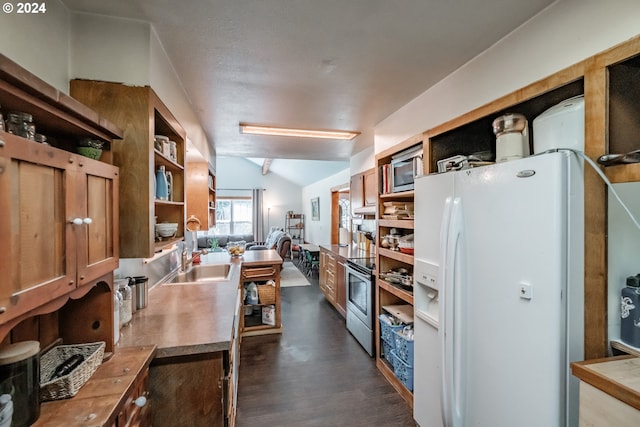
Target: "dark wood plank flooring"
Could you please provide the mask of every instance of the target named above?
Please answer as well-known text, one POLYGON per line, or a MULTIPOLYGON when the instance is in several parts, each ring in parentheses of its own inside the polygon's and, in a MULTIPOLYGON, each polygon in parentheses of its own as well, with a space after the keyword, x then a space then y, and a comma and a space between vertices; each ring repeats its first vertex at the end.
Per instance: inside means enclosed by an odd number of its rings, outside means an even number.
POLYGON ((242 338, 236 425, 240 427, 267 426, 271 427, 290 426, 415 426, 410 407, 376 369, 375 363, 346 329, 344 320, 325 299, 318 286, 318 279, 314 277, 311 286, 283 288, 281 294, 283 334, 242 338))

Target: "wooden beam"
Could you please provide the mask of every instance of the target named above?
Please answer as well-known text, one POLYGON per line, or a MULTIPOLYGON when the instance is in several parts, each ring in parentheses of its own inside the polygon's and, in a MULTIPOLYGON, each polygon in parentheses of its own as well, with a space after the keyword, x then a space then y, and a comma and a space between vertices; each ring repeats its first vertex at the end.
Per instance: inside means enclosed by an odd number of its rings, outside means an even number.
POLYGON ((273 159, 269 158, 266 159, 265 158, 262 167, 262 174, 263 176, 269 173, 269 169, 273 159))

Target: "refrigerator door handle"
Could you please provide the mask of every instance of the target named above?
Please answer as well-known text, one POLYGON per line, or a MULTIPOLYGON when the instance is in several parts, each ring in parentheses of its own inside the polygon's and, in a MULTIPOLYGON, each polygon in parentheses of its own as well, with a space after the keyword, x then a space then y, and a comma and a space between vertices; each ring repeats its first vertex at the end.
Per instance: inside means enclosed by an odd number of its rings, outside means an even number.
POLYGON ((450 360, 448 357, 447 337, 450 336, 448 330, 450 323, 449 315, 450 309, 448 305, 449 299, 450 287, 448 283, 449 279, 448 273, 450 266, 448 259, 449 229, 451 220, 452 198, 448 196, 445 201, 441 225, 440 240, 439 244, 440 248, 440 266, 438 277, 438 285, 440 290, 439 307, 439 329, 438 329, 440 348, 441 372, 440 390, 442 419, 444 427, 451 427, 451 412, 450 394, 449 390, 450 386, 450 360))
POLYGON ((462 426, 461 400, 460 396, 461 390, 461 323, 460 318, 462 314, 459 305, 459 288, 460 281, 458 276, 460 272, 457 266, 457 257, 462 229, 462 208, 460 198, 446 199, 440 238, 441 258, 439 280, 441 285, 440 310, 441 316, 440 321, 439 336, 441 347, 441 362, 442 366, 441 395, 443 423, 445 427, 457 427, 462 426))
POLYGON ((464 408, 463 391, 464 377, 463 362, 465 358, 463 352, 464 334, 462 318, 465 314, 464 306, 463 275, 460 253, 461 241, 463 234, 463 207, 461 198, 456 198, 453 203, 450 228, 450 235, 453 243, 449 246, 451 267, 450 280, 452 285, 450 294, 452 310, 450 314, 452 320, 451 329, 453 336, 451 347, 452 370, 451 375, 451 399, 452 427, 460 427, 464 426, 463 406, 464 408))

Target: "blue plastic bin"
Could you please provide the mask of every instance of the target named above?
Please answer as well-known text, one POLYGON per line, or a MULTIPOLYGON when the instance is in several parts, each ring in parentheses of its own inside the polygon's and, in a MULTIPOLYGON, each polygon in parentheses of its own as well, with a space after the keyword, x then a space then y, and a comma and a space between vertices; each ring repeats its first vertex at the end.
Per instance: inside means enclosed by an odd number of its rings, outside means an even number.
POLYGON ((383 340, 382 342, 381 340, 382 350, 382 355, 386 361, 387 360, 393 367, 393 358, 390 352, 394 349, 393 348, 390 344, 383 340))
POLYGON ((402 334, 402 330, 394 330, 395 346, 395 351, 397 356, 405 362, 409 366, 413 367, 414 363, 414 340, 409 340, 402 334))
POLYGON ((391 346, 393 350, 395 347, 395 343, 394 330, 402 330, 405 325, 392 325, 391 323, 387 322, 388 316, 382 314, 378 316, 379 318, 381 329, 381 339, 391 346))
POLYGON ((401 358, 396 355, 396 350, 392 350, 391 353, 393 360, 394 374, 408 390, 413 391, 413 367, 406 364, 401 358))

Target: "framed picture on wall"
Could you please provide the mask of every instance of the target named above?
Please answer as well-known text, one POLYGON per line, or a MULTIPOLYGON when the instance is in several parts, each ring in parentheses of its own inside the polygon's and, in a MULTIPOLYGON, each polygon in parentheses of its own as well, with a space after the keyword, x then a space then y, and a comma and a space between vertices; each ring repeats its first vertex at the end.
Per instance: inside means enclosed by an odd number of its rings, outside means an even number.
POLYGON ((317 197, 311 199, 311 206, 312 220, 317 221, 319 221, 320 217, 319 208, 319 197, 317 197))

